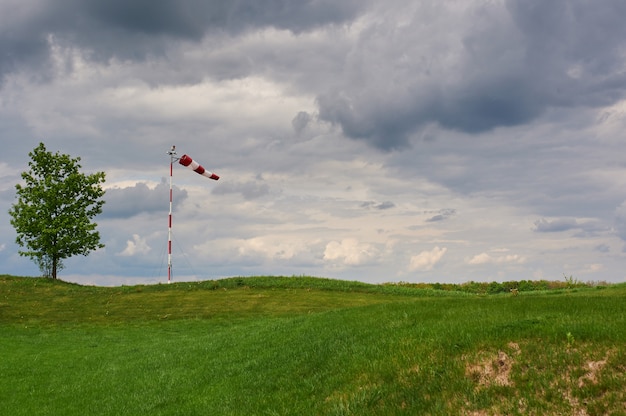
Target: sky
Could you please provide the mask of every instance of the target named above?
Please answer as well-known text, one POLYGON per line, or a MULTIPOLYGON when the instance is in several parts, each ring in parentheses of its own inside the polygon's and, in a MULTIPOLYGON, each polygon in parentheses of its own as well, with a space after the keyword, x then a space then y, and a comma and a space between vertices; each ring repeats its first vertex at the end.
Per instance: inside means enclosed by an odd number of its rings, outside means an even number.
POLYGON ((48 150, 80 157, 83 173, 106 172, 105 205, 95 220, 105 248, 66 260, 59 278, 83 284, 121 285, 167 283, 170 146, 221 176, 216 182, 175 164, 173 168, 172 282, 256 275, 314 276, 368 282, 447 282, 533 280, 626 281, 626 24, 626 3, 622 0, 340 0, 165 0, 158 2, 146 0, 0 0, 0 274, 39 276, 37 265, 19 255, 8 213, 22 172, 28 169, 29 153, 42 141, 48 150))

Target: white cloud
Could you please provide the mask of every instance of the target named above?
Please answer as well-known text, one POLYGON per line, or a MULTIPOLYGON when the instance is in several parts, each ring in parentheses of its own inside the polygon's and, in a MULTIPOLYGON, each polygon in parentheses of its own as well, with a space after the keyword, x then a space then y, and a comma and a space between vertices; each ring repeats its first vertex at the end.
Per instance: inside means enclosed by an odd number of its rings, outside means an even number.
POLYGON ((373 260, 379 255, 379 251, 371 244, 363 243, 354 238, 344 238, 340 242, 332 241, 327 244, 325 249, 323 259, 332 264, 337 264, 349 266, 356 266, 371 262, 373 260))
POLYGON ((420 253, 411 257, 409 267, 409 271, 428 271, 433 270, 434 266, 441 261, 444 255, 447 251, 446 247, 441 248, 437 246, 429 251, 423 251, 420 253))
POLYGON ((493 256, 487 253, 483 252, 473 257, 466 262, 471 265, 496 264, 521 264, 526 262, 526 258, 522 256, 515 254, 497 256, 493 256))
POLYGON ((136 255, 141 254, 146 254, 150 252, 152 248, 148 244, 145 238, 140 237, 138 234, 133 234, 133 240, 127 240, 127 244, 125 249, 117 255, 127 257, 136 255))
POLYGON ((235 241, 238 253, 242 257, 253 257, 260 256, 265 259, 270 260, 288 260, 293 258, 305 249, 300 243, 296 242, 284 241, 284 239, 272 237, 256 237, 248 239, 235 241))

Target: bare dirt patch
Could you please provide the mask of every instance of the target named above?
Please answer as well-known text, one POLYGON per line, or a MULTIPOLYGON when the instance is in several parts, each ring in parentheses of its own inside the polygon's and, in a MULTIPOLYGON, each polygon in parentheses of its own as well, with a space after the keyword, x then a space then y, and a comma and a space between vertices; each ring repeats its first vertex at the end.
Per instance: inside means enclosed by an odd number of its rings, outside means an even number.
POLYGON ((620 353, 614 349, 594 350, 590 344, 578 344, 574 347, 567 345, 560 349, 552 350, 544 357, 536 345, 521 345, 516 342, 510 342, 499 350, 484 350, 470 356, 464 356, 465 375, 473 382, 475 392, 480 395, 489 392, 499 398, 485 408, 472 408, 468 401, 464 406, 466 415, 477 416, 496 415, 516 413, 526 414, 540 408, 542 412, 565 412, 573 416, 585 416, 597 414, 623 414, 626 409, 624 391, 611 391, 611 383, 616 384, 615 379, 624 379, 623 365, 619 365, 620 353), (515 385, 520 379, 532 381, 538 387, 529 393, 526 384, 515 385), (504 391, 498 387, 510 387, 504 391))
POLYGON ((597 384, 598 382, 598 373, 607 365, 608 354, 603 360, 597 361, 588 361, 584 367, 588 372, 582 376, 578 380, 578 387, 580 388, 584 387, 586 383, 597 384))
POLYGON ((468 363, 466 366, 466 375, 476 381, 478 389, 494 385, 501 386, 512 386, 510 375, 514 361, 505 351, 498 351, 497 355, 487 355, 483 357, 476 363, 468 363))

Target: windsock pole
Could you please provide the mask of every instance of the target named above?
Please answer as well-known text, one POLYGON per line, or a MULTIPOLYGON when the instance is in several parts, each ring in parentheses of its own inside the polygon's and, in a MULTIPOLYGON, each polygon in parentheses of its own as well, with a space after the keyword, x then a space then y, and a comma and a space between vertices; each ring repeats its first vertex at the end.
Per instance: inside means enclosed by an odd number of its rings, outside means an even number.
POLYGON ((176 154, 175 145, 173 145, 170 151, 166 152, 170 155, 170 165, 169 188, 169 205, 168 228, 168 285, 171 281, 172 257, 172 243, 171 239, 172 233, 172 217, 173 195, 172 183, 173 171, 173 164, 176 158, 177 160, 176 154))
POLYGON ((172 243, 171 239, 172 235, 172 218, 173 196, 172 178, 173 176, 173 165, 175 161, 201 175, 214 180, 218 180, 219 176, 216 174, 207 170, 202 166, 186 154, 179 158, 176 152, 176 147, 174 144, 167 153, 170 157, 169 193, 169 205, 168 228, 168 285, 171 281, 172 257, 172 243))

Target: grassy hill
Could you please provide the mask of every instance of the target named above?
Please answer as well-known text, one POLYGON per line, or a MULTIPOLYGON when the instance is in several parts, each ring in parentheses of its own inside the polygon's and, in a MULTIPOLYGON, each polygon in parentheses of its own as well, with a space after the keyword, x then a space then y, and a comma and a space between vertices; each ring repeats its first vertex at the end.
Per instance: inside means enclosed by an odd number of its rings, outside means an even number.
POLYGON ((509 414, 626 415, 626 285, 588 287, 584 285, 524 285, 517 296, 490 286, 378 285, 303 277, 262 277, 150 286, 89 287, 42 279, 0 276, 0 415, 368 415, 494 415, 509 414))

